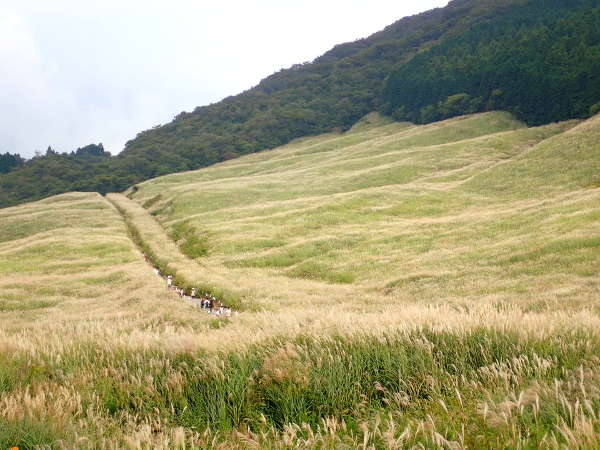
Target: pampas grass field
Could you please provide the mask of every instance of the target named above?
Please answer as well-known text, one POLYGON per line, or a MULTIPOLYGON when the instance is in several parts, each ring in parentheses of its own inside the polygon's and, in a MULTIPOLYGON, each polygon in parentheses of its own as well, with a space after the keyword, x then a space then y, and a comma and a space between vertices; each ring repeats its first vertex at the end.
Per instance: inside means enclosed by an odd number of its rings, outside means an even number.
POLYGON ((194 172, 169 175, 142 183, 121 194, 70 193, 0 211, 0 448, 448 448, 598 448, 600 438, 600 117, 529 128, 506 113, 492 112, 421 126, 369 116, 347 133, 312 137, 194 172), (241 312, 228 319, 212 317, 173 295, 142 257, 142 250, 181 284, 213 293, 241 312))

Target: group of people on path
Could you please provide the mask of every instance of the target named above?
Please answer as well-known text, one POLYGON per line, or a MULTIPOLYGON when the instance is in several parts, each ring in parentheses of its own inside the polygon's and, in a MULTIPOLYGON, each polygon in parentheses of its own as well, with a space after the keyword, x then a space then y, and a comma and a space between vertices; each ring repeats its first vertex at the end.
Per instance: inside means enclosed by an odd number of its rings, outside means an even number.
MULTIPOLYGON (((182 298, 198 306, 210 314, 225 317, 231 317, 234 313, 237 315, 237 311, 234 312, 231 308, 225 305, 214 296, 208 293, 202 293, 201 295, 197 295, 197 291, 195 287, 191 289, 190 295, 187 295, 186 290, 174 284, 172 275, 164 275, 158 268, 153 266, 155 274, 166 280, 167 289, 174 292, 182 298)), ((151 263, 148 257, 144 253, 144 258, 150 265, 151 263)))

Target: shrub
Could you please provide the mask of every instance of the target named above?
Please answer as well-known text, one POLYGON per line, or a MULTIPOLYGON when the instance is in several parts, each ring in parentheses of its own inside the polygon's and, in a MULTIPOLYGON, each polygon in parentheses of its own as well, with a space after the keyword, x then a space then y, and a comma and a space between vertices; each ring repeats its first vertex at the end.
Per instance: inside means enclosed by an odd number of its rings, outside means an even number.
POLYGON ((198 233, 195 227, 186 222, 182 222, 173 226, 170 236, 178 245, 183 254, 192 259, 203 257, 208 255, 210 245, 209 247, 208 233, 198 233))

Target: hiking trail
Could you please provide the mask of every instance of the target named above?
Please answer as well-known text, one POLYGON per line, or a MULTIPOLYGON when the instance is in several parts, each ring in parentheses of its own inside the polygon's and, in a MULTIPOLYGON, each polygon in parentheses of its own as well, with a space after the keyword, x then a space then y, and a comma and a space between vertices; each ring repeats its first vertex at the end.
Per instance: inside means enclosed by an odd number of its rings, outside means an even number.
POLYGON ((119 213, 124 219, 132 240, 141 252, 145 260, 152 268, 157 275, 164 279, 168 289, 195 306, 199 307, 212 314, 228 317, 239 312, 224 304, 228 300, 225 295, 219 295, 213 292, 215 290, 202 274, 206 269, 193 260, 184 255, 177 246, 169 237, 161 225, 152 217, 140 205, 123 195, 114 193, 106 195, 106 199, 119 213))

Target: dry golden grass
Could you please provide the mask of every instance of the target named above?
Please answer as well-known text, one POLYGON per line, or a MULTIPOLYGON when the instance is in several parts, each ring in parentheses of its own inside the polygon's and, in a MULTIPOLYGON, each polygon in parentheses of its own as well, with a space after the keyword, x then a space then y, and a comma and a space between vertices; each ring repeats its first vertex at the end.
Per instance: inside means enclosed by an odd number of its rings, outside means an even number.
POLYGON ((98 195, 81 193, 55 197, 46 201, 2 210, 0 216, 29 217, 31 210, 45 208, 45 215, 55 221, 56 228, 0 244, 2 259, 0 284, 1 344, 4 351, 49 352, 59 352, 70 346, 87 342, 99 345, 142 348, 160 341, 162 333, 170 333, 180 329, 199 329, 207 326, 205 317, 167 291, 163 281, 157 277, 128 237, 121 217, 104 198, 98 195), (76 211, 76 222, 65 216, 66 208, 76 211), (142 336, 148 332, 148 340, 142 336))
MULTIPOLYGON (((572 122, 528 129, 504 114, 492 113, 455 119, 422 127, 394 124, 343 135, 303 140, 275 150, 245 157, 195 172, 167 176, 143 183, 132 197, 140 206, 153 199, 150 209, 169 232, 182 223, 200 232, 209 246, 208 256, 182 263, 197 275, 238 293, 247 301, 274 312, 294 309, 316 311, 322 308, 378 310, 402 302, 432 304, 515 304, 527 309, 597 309, 598 249, 600 193, 584 176, 598 168, 598 144, 588 143, 590 162, 574 163, 563 179, 551 182, 542 189, 553 190, 552 196, 524 184, 523 180, 511 180, 508 191, 491 192, 485 184, 502 182, 498 172, 508 179, 513 165, 529 171, 533 181, 552 171, 555 148, 572 148, 574 142, 598 129, 596 118, 580 125, 572 122)), ((144 229, 148 226, 139 207, 129 204, 144 229)), ((145 237, 151 243, 159 233, 156 228, 145 237)))
MULTIPOLYGON (((358 127, 347 134, 316 137, 198 171, 163 177, 143 183, 130 197, 111 193, 109 201, 94 193, 72 193, 0 211, 0 425, 9 428, 0 440, 17 438, 68 448, 272 448, 405 447, 460 448, 542 445, 551 448, 571 447, 592 448, 598 441, 597 343, 600 339, 600 258, 599 117, 578 125, 572 122, 528 129, 504 113, 466 117, 420 127, 405 123, 358 127), (440 372, 456 391, 434 390, 429 399, 378 384, 386 406, 371 411, 364 405, 307 423, 278 424, 277 414, 245 418, 238 423, 203 428, 204 418, 186 416, 186 408, 194 408, 189 380, 251 377, 260 393, 289 382, 291 401, 314 388, 320 364, 338 364, 335 339, 373 340, 373 349, 397 338, 399 348, 425 348, 425 358, 437 358, 429 339, 457 339, 465 348, 503 345, 468 340, 483 328, 519 348, 454 375, 450 366, 440 372), (217 321, 168 293, 129 238, 123 218, 112 204, 122 209, 146 245, 192 284, 208 286, 239 299, 245 311, 228 321, 217 321), (188 259, 169 236, 182 223, 208 244, 208 256, 188 259), (227 351, 252 361, 258 350, 259 368, 239 373, 230 367, 227 351), (460 416, 478 432, 461 431, 460 416)), ((351 354, 353 343, 338 352, 351 354)))

